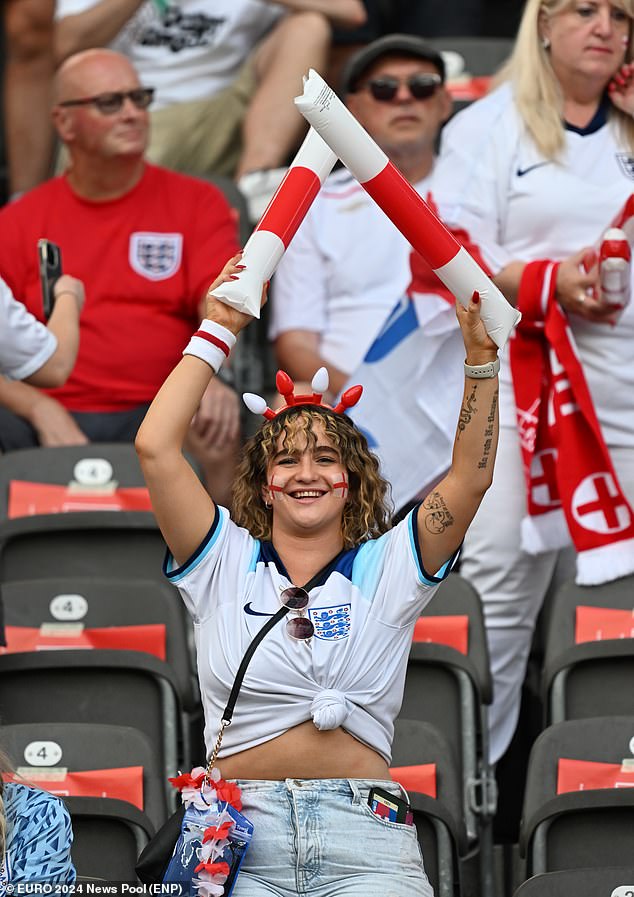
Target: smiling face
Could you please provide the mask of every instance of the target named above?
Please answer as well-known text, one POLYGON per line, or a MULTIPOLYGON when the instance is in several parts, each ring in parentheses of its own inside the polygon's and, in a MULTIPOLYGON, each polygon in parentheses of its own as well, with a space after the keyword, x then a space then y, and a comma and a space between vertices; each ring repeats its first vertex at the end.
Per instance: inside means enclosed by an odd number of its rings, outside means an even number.
POLYGON ((264 501, 272 507, 274 529, 290 534, 321 533, 334 529, 341 533, 343 512, 349 489, 349 476, 343 464, 340 452, 326 432, 323 423, 318 420, 311 422, 300 415, 290 421, 278 440, 276 451, 267 466, 267 482, 262 491, 264 501))
POLYGON ((604 0, 576 0, 561 11, 549 16, 543 12, 540 18, 540 34, 550 42, 550 57, 553 68, 565 94, 568 87, 582 79, 596 81, 596 93, 600 94, 624 60, 631 34, 632 20, 621 5, 604 0))

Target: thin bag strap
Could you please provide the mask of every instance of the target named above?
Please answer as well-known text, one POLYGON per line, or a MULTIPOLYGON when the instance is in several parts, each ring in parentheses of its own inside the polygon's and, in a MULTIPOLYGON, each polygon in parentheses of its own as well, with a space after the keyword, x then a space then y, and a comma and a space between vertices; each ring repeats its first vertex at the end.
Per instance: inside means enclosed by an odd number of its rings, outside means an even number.
MULTIPOLYGON (((288 607, 282 606, 264 626, 257 633, 246 650, 235 677, 228 701, 222 716, 222 722, 230 724, 239 692, 248 666, 257 647, 264 638, 289 611, 288 607)), ((330 572, 330 567, 336 562, 337 557, 327 567, 325 571, 321 570, 302 587, 307 593, 314 587, 318 580, 322 578, 325 572, 330 572)))
MULTIPOLYGON (((243 657, 235 677, 226 706, 223 712, 218 736, 206 769, 206 778, 208 779, 217 759, 225 730, 231 723, 235 706, 248 666, 257 647, 265 637, 291 609, 283 605, 263 626, 251 641, 243 657)), ((302 588, 308 592, 323 578, 328 576, 337 563, 341 552, 327 565, 308 581, 302 588)))

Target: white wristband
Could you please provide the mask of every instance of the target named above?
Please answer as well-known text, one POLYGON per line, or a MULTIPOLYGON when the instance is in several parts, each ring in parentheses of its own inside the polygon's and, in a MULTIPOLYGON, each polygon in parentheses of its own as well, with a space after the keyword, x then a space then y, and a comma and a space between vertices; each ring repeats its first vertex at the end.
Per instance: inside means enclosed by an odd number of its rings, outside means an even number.
POLYGON ((236 336, 225 327, 209 319, 203 319, 197 332, 193 335, 182 355, 192 355, 204 361, 217 373, 236 342, 236 336))
POLYGON ((498 356, 494 361, 481 365, 470 365, 465 362, 464 365, 464 372, 466 377, 476 379, 481 379, 492 378, 496 376, 500 369, 500 360, 498 356))

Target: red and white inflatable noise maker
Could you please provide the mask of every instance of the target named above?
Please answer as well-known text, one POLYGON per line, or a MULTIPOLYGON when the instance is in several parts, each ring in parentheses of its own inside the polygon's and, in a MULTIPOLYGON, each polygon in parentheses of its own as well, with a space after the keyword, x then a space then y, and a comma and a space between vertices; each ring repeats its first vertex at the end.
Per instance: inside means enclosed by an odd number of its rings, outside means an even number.
POLYGON ((321 77, 312 68, 304 81, 304 93, 294 101, 298 109, 391 220, 416 251, 421 254, 448 289, 466 306, 477 289, 482 299, 482 319, 489 334, 498 347, 502 347, 521 317, 479 266, 442 223, 321 77))
POLYGON ((631 296, 631 252, 628 240, 623 230, 616 228, 610 228, 605 233, 599 251, 599 270, 602 302, 621 310, 629 303, 631 296))
POLYGON ((241 262, 246 267, 231 282, 221 284, 212 294, 223 302, 255 317, 260 318, 260 304, 263 285, 271 277, 289 244, 325 180, 337 160, 336 156, 318 134, 311 128, 283 180, 271 200, 258 224, 245 245, 241 262))

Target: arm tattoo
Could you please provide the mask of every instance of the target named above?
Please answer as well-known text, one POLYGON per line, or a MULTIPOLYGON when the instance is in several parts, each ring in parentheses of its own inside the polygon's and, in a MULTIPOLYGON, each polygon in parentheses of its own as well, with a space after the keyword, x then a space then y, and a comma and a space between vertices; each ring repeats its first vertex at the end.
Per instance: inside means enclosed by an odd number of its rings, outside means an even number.
POLYGON ((444 533, 446 529, 452 525, 454 521, 453 517, 449 511, 442 496, 439 492, 435 491, 429 494, 424 501, 422 507, 430 512, 424 516, 425 527, 431 534, 440 534, 444 533))
POLYGON ((478 464, 478 469, 483 469, 487 467, 492 443, 498 396, 497 389, 492 398, 491 407, 487 420, 487 426, 484 432, 485 441, 484 439, 482 458, 478 464))
POLYGON ((459 415, 457 439, 460 439, 460 436, 470 422, 475 412, 477 384, 474 384, 471 394, 465 398, 459 415))

